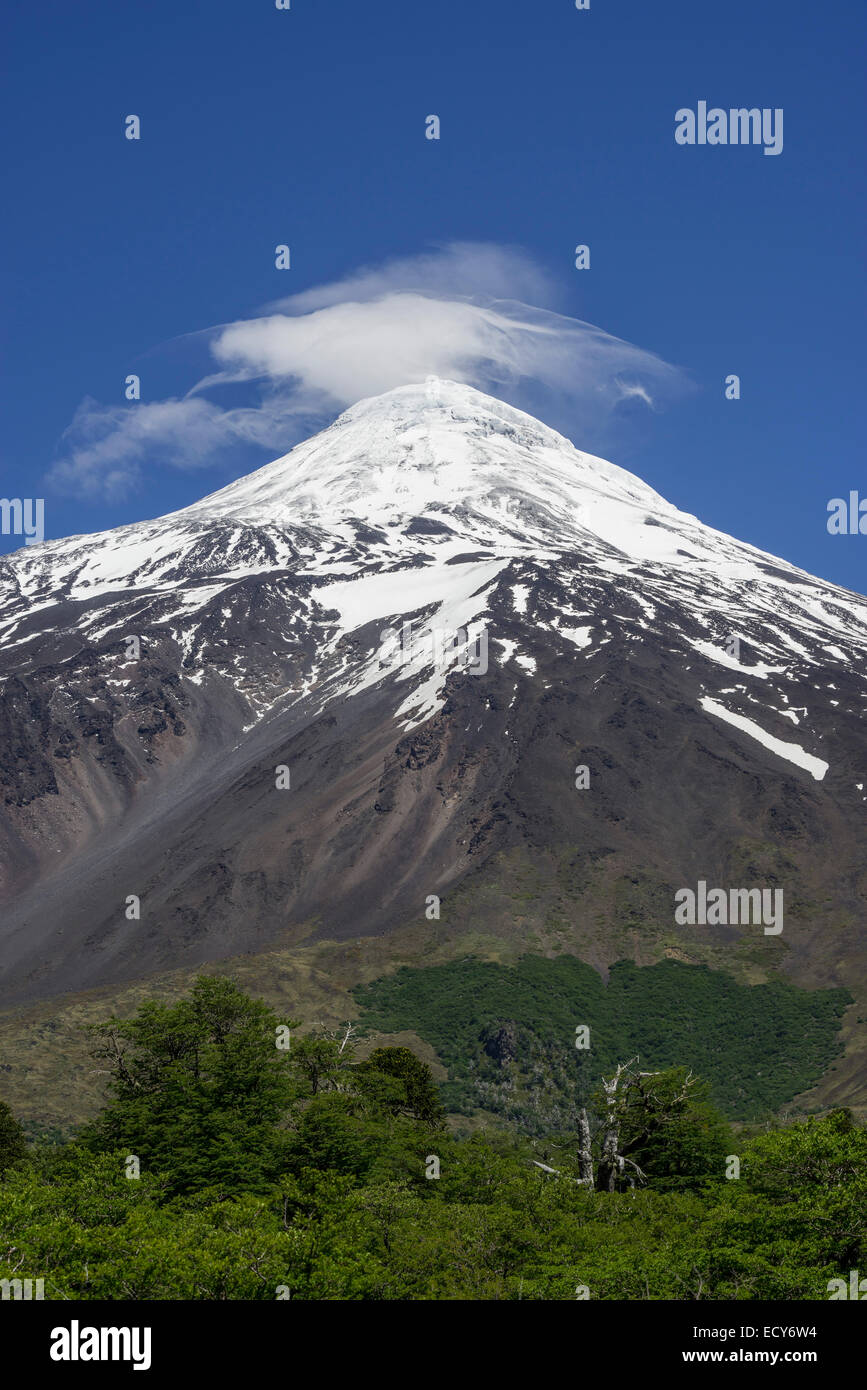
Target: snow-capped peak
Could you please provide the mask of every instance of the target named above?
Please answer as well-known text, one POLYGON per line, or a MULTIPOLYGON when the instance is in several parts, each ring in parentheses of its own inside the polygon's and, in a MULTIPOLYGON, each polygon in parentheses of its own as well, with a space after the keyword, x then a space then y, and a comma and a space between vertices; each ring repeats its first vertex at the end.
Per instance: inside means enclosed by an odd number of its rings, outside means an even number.
POLYGON ((431 377, 425 383, 405 386, 356 403, 323 432, 297 446, 290 453, 184 510, 182 516, 229 516, 256 523, 311 524, 328 528, 350 518, 376 527, 450 508, 467 508, 510 526, 534 515, 551 535, 574 532, 574 521, 606 499, 663 513, 675 513, 656 492, 624 469, 576 449, 570 441, 531 416, 467 385, 431 377))
MULTIPOLYGON (((358 402, 326 429, 270 464, 178 512, 104 532, 25 547, 0 562, 0 641, 19 648, 25 660, 41 629, 37 611, 57 622, 63 604, 86 604, 88 640, 105 637, 129 617, 116 600, 158 601, 162 617, 180 632, 195 626, 195 616, 235 584, 267 577, 301 583, 341 584, 390 572, 403 583, 409 569, 433 575, 468 560, 549 566, 561 558, 568 569, 579 563, 606 585, 618 576, 648 604, 676 601, 709 627, 724 621, 735 632, 750 610, 763 623, 784 613, 801 631, 865 641, 867 610, 864 601, 698 521, 675 507, 630 472, 576 448, 568 439, 521 411, 463 384, 433 378, 358 402)), ((766 661, 778 661, 772 642, 766 661)))

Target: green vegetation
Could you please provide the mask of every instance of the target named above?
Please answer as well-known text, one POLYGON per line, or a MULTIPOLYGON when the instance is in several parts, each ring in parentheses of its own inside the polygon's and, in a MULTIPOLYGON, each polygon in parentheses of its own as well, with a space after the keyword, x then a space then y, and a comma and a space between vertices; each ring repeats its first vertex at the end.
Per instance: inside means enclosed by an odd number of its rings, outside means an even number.
POLYGON ((851 998, 845 990, 807 991, 778 980, 749 987, 716 970, 669 961, 641 968, 626 960, 613 965, 607 986, 595 970, 569 955, 550 959, 525 954, 514 967, 469 958, 425 968, 404 968, 354 991, 367 1027, 389 1033, 410 1027, 433 1046, 450 1071, 443 1095, 448 1110, 468 1115, 480 1110, 507 1118, 525 1132, 537 1135, 571 1125, 601 1075, 636 1053, 648 1070, 685 1065, 709 1081, 713 1102, 731 1119, 754 1120, 770 1115, 819 1078, 837 1054, 840 1019, 851 998), (574 1048, 577 1025, 590 1026, 591 1050, 574 1048))
POLYGON ((26 1157, 27 1151, 23 1130, 13 1115, 8 1105, 0 1100, 0 1176, 15 1164, 26 1157))
POLYGON ((281 1169, 282 1157, 281 1135, 277 1123, 292 1099, 291 1079, 275 1041, 278 1021, 267 1005, 249 998, 227 980, 201 977, 188 996, 171 1007, 149 1000, 130 1021, 113 1020, 95 1029, 94 1056, 112 1072, 112 1099, 97 1120, 82 1131, 81 1142, 99 1153, 124 1147, 145 1166, 171 1176, 171 1191, 193 1190, 210 1185, 233 1189, 240 1183, 248 1190, 264 1190, 281 1169))
MULTIPOLYGON (((866 1264, 867 1134, 845 1110, 735 1140, 702 1084, 681 1065, 651 1071, 621 1058, 578 1116, 578 1127, 536 1140, 510 1129, 465 1135, 448 1130, 429 1068, 407 1048, 379 1047, 356 1061, 350 1029, 285 1038, 285 1021, 226 979, 205 977, 174 1005, 144 1004, 132 1020, 112 1020, 93 1031, 94 1054, 111 1075, 110 1098, 101 1115, 68 1144, 23 1147, 15 1120, 0 1109, 0 1278, 44 1278, 46 1297, 55 1299, 558 1300, 587 1295, 595 1299, 826 1299, 828 1282, 866 1264), (740 1177, 727 1181, 732 1154, 740 1160, 740 1177)), ((496 1031, 496 1048, 508 1053, 516 1038, 496 1031)), ((526 981, 550 979, 530 961, 526 981)))

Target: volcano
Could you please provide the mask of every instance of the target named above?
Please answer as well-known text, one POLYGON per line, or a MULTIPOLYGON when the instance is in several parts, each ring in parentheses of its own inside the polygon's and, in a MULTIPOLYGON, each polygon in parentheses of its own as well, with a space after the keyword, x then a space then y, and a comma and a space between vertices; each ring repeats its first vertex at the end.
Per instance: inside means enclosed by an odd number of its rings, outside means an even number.
MULTIPOLYGON (((0 744, 0 1002, 7 1006, 125 982, 283 944, 377 939, 403 930, 547 934, 602 971, 625 954, 643 963, 666 956, 722 967, 770 951, 762 966, 809 986, 845 985, 863 1004, 867 851, 864 834, 867 601, 705 525, 671 505, 633 474, 584 452, 537 420, 468 386, 434 379, 360 402, 285 456, 179 512, 105 532, 30 545, 0 560, 2 725, 0 744), (785 929, 763 944, 760 924, 677 924, 674 894, 702 882, 785 895, 785 929)), ((840 1084, 855 1094, 855 1052, 840 1084)))

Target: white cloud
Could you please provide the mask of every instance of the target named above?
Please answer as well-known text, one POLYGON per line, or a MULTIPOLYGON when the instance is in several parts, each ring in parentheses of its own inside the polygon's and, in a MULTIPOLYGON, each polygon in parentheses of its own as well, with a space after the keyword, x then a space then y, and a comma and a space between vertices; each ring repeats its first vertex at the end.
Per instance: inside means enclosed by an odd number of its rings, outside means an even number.
POLYGON ((227 447, 252 443, 277 455, 356 400, 432 376, 465 382, 538 413, 540 394, 548 420, 588 447, 593 433, 622 403, 640 401, 652 409, 684 386, 682 374, 659 358, 586 323, 541 306, 554 300, 552 283, 523 251, 486 244, 456 243, 431 253, 394 261, 277 302, 262 316, 208 330, 208 345, 217 370, 199 381, 183 398, 108 408, 85 400, 64 437, 62 457, 49 475, 55 486, 116 495, 139 485, 146 460, 181 469, 202 468, 224 460, 227 447), (207 398, 241 384, 256 394, 249 404, 228 409, 207 398))
POLYGON ((167 400, 150 403, 142 402, 129 406, 105 406, 88 397, 82 402, 63 437, 64 453, 49 475, 53 483, 61 489, 79 488, 88 493, 103 492, 109 499, 123 495, 141 481, 141 466, 147 458, 160 454, 174 467, 193 468, 208 465, 213 450, 222 447, 224 440, 224 413, 205 399, 167 400))

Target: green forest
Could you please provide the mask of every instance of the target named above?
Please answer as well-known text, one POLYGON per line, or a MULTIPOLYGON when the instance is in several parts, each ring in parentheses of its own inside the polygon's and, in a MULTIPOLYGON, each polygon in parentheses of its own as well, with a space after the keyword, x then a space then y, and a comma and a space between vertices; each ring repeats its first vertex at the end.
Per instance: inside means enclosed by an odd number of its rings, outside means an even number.
POLYGON ((0 1102, 0 1280, 43 1279, 46 1299, 311 1300, 614 1300, 827 1299, 829 1282, 866 1267, 867 1133, 845 1109, 783 1125, 769 1120, 733 1129, 739 1064, 767 1074, 770 1101, 802 1078, 785 1072, 786 1039, 811 1037, 815 1055, 832 1046, 837 1000, 804 1010, 787 994, 778 995, 780 1049, 765 1055, 771 1033, 759 1031, 736 1062, 713 1060, 726 1032, 709 1012, 707 1033, 688 1047, 694 1008, 712 1009, 699 975, 694 999, 672 985, 682 973, 620 968, 607 987, 592 984, 581 965, 524 960, 520 985, 497 1001, 501 968, 470 963, 495 993, 455 990, 447 972, 418 972, 372 986, 361 1023, 338 1030, 306 1029, 223 978, 203 977, 176 1003, 146 1002, 131 1019, 112 1018, 92 1031, 93 1062, 107 1077, 107 1104, 66 1143, 26 1139, 13 1114, 0 1102), (455 1113, 449 1090, 472 1085, 472 1047, 501 1072, 522 1063, 519 1092, 545 1063, 557 1028, 570 1040, 583 1023, 592 1027, 589 1053, 571 1048, 581 1083, 570 1090, 562 1080, 536 1108, 528 1100, 483 1120, 455 1113), (361 1057, 364 1027, 396 1027, 404 1004, 415 1028, 459 1074, 437 1087, 428 1066, 407 1047, 375 1046, 361 1057), (640 1055, 635 1045, 636 995, 669 1024, 640 1055), (586 1017, 576 1018, 570 979, 585 989, 586 1017), (409 989, 424 973, 431 983, 427 995, 409 989), (539 1048, 525 1056, 530 1029, 539 1048))
POLYGON ((450 1070, 443 1096, 449 1110, 467 1115, 478 1109, 505 1116, 525 1131, 539 1135, 565 1119, 573 1123, 575 1107, 585 1104, 601 1073, 636 1052, 649 1069, 687 1065, 709 1082, 713 1101, 732 1120, 755 1121, 769 1117, 820 1078, 839 1050, 839 1020, 852 997, 844 989, 805 991, 778 979, 757 987, 744 985, 722 972, 669 960, 641 969, 629 960, 612 965, 607 985, 592 967, 567 954, 553 959, 525 954, 514 967, 468 958, 425 968, 403 968, 354 991, 366 1024, 385 1032, 411 1029, 431 1044, 450 1070), (576 1026, 589 1028, 589 1048, 576 1050, 576 1026))

